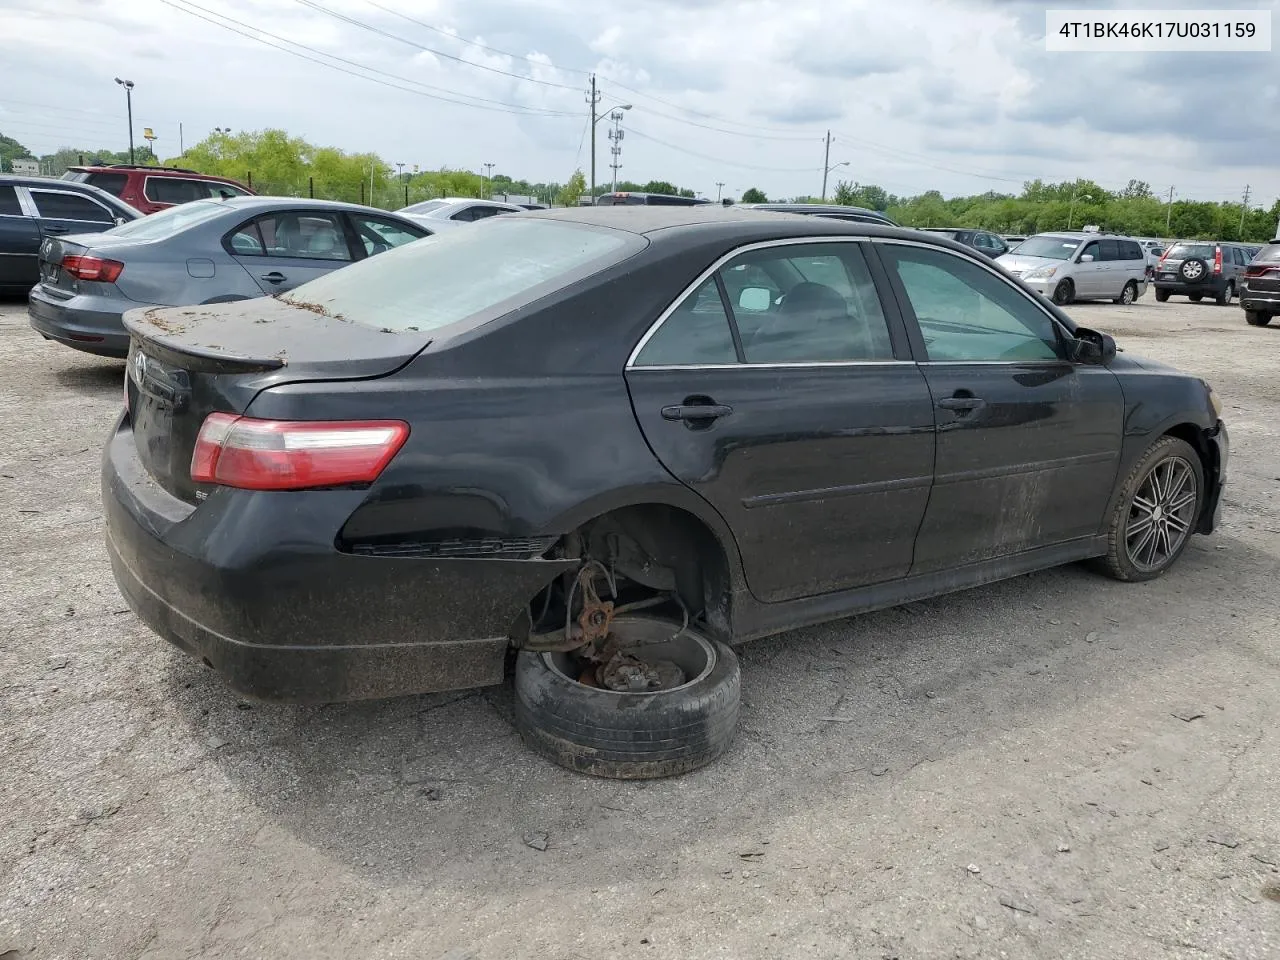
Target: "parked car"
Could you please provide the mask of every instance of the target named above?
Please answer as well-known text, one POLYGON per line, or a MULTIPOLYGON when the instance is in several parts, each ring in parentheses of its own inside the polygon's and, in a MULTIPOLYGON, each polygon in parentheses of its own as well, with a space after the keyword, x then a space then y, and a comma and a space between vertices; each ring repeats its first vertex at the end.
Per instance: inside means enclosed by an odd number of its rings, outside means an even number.
POLYGON ((107 547, 118 586, 143 622, 251 696, 295 702, 360 699, 501 682, 508 648, 515 647, 515 718, 528 742, 561 764, 596 774, 631 777, 677 774, 712 760, 730 743, 738 711, 740 670, 728 644, 1090 557, 1118 580, 1148 580, 1170 569, 1193 533, 1215 528, 1229 452, 1218 400, 1203 380, 1117 352, 1111 337, 1084 328, 969 248, 910 230, 712 206, 649 212, 580 207, 502 218, 405 247, 315 280, 284 296, 199 309, 130 310, 127 402, 105 450, 102 478, 107 547))
POLYGON ((102 231, 139 218, 142 214, 103 191, 87 185, 65 183, 47 178, 0 175, 0 295, 24 294, 39 281, 39 248, 45 239, 73 232, 82 233, 102 231))
POLYGON ((1272 243, 1261 248, 1251 260, 1240 281, 1240 301, 1245 313, 1246 322, 1253 326, 1267 326, 1273 318, 1280 315, 1280 235, 1272 243))
POLYGON ((1122 304, 1134 303, 1146 290, 1145 255, 1138 243, 1128 238, 1082 232, 1037 234, 1027 239, 1014 251, 999 257, 996 262, 1033 289, 1050 298, 1055 304, 1064 305, 1077 300, 1109 299, 1122 304))
POLYGON ((1010 248, 1004 239, 992 233, 981 230, 963 228, 923 228, 925 232, 935 233, 975 249, 979 252, 993 259, 1009 252, 1010 248))
POLYGON ((846 221, 898 226, 891 219, 879 211, 855 206, 834 204, 782 203, 754 203, 737 205, 741 209, 749 209, 817 216, 846 221))
POLYGON ((499 214, 524 212, 524 208, 518 205, 496 201, 464 198, 439 198, 414 204, 401 208, 398 213, 427 224, 437 221, 471 222, 485 219, 499 214))
POLYGON ((1199 302, 1206 296, 1211 296, 1219 306, 1229 304, 1238 291, 1246 268, 1251 258, 1242 245, 1231 243, 1180 241, 1171 246, 1156 264, 1154 281, 1156 301, 1166 302, 1171 295, 1186 295, 1192 302, 1199 302))
MULTIPOLYGON (((606 206, 658 205, 663 206, 689 206, 709 204, 710 200, 703 198, 694 198, 668 194, 625 191, 621 191, 601 195, 595 199, 595 205, 606 206)), ((587 205, 591 205, 588 197, 587 205)))
POLYGON ((345 265, 428 235, 430 231, 413 221, 380 210, 348 204, 294 198, 240 197, 227 200, 204 200, 178 206, 94 236, 77 234, 45 239, 40 248, 40 283, 29 292, 28 309, 31 326, 46 338, 86 352, 112 357, 125 357, 129 340, 122 321, 123 312, 138 307, 221 303, 280 293, 345 265))
POLYGON ((104 190, 144 213, 154 213, 172 206, 202 199, 228 199, 233 197, 255 195, 251 189, 234 180, 182 168, 118 164, 103 166, 77 166, 69 168, 63 175, 62 180, 89 184, 104 190))

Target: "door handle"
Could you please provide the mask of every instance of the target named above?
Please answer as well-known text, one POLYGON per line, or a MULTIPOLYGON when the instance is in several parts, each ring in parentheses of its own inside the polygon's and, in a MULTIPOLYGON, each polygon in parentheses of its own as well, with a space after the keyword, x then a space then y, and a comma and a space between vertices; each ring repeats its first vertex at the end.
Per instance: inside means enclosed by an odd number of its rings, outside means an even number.
POLYGON ((972 411, 985 406, 985 400, 970 396, 955 396, 948 398, 939 399, 936 405, 941 408, 954 411, 961 416, 965 415, 972 411))
POLYGON ((260 276, 260 279, 269 283, 278 284, 284 282, 287 278, 281 273, 277 271, 272 272, 260 276))
POLYGON ((665 406, 661 408, 661 416, 667 421, 682 421, 688 424, 698 425, 705 420, 707 426, 711 421, 731 415, 734 411, 731 406, 707 402, 697 402, 700 398, 689 397, 683 404, 665 406))
POLYGON ((60 235, 70 233, 70 228, 63 226, 46 226, 42 228, 45 233, 53 235, 60 235))

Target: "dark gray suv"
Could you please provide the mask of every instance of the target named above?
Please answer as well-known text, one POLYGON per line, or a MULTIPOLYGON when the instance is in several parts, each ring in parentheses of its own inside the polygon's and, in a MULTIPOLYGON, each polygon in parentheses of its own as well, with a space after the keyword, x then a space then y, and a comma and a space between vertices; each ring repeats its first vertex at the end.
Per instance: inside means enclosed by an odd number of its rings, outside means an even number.
POLYGON ((1211 296, 1219 306, 1229 304, 1241 289, 1245 270, 1251 259, 1251 253, 1241 244, 1206 241, 1180 241, 1170 246, 1156 265, 1154 273, 1155 296, 1157 301, 1166 302, 1171 295, 1185 295, 1194 303, 1211 296))
POLYGON ((1254 326, 1267 326, 1274 317, 1280 316, 1280 235, 1256 253, 1246 270, 1240 284, 1240 299, 1247 323, 1254 326))

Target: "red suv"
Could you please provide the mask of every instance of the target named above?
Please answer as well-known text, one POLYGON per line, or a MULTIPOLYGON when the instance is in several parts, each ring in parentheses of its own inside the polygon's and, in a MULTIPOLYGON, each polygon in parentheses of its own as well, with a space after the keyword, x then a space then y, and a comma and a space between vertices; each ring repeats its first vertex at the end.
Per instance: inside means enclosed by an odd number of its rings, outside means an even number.
POLYGON ((180 168, 133 165, 110 165, 106 166, 77 166, 69 168, 61 179, 86 183, 104 190, 146 214, 152 213, 178 204, 209 198, 217 199, 248 195, 254 192, 236 181, 180 168))

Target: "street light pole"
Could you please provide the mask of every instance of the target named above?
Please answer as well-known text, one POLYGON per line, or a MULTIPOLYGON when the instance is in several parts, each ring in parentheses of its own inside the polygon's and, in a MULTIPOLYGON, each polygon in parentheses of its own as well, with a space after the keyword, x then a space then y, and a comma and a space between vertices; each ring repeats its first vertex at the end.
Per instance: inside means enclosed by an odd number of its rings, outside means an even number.
POLYGON ((716 182, 717 190, 717 202, 721 202, 722 189, 726 182, 718 181, 716 182))
POLYGON ((492 170, 495 164, 491 162, 481 164, 485 169, 485 178, 482 187, 482 191, 485 195, 482 199, 491 199, 492 189, 491 191, 492 170))
POLYGON ((129 147, 130 165, 134 164, 135 160, 134 152, 134 139, 132 121, 131 94, 134 84, 132 80, 126 80, 116 77, 115 82, 125 88, 127 103, 127 110, 129 130, 129 147))

